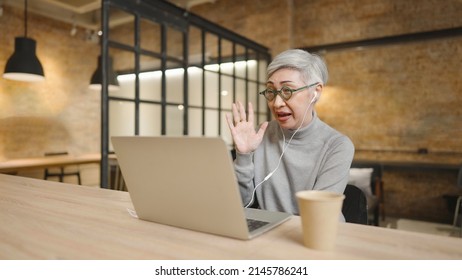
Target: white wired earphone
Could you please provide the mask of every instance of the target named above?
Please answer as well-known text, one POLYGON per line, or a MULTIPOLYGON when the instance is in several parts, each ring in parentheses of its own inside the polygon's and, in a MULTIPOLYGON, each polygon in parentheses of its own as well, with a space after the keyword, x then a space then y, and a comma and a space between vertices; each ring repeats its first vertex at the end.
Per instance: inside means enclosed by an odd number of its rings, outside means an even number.
POLYGON ((259 187, 266 181, 276 172, 280 165, 283 156, 287 148, 291 142, 296 133, 300 130, 303 124, 307 114, 308 110, 311 106, 316 100, 318 93, 315 89, 315 94, 306 109, 302 120, 299 126, 293 134, 287 143, 285 143, 285 136, 284 132, 281 127, 280 127, 282 135, 283 135, 283 147, 282 152, 279 158, 277 166, 267 175, 265 177, 262 181, 255 186, 252 195, 250 202, 246 205, 245 204, 245 208, 248 208, 254 201, 256 193, 257 188, 259 187))

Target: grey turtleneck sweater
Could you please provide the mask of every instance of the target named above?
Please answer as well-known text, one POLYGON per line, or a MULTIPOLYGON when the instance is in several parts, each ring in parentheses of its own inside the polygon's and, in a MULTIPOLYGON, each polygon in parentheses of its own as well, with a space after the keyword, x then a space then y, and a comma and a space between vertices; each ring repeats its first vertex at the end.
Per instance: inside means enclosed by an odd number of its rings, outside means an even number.
MULTIPOLYGON (((318 118, 316 113, 313 113, 313 118, 309 125, 299 130, 288 145, 278 168, 270 178, 256 189, 256 197, 261 208, 267 210, 287 212, 298 215, 299 211, 296 203, 295 192, 303 190, 324 190, 339 193, 343 193, 348 182, 349 170, 354 154, 354 146, 350 139, 329 126, 318 118)), ((251 199, 255 186, 262 182, 266 176, 276 168, 282 151, 284 138, 281 129, 276 121, 270 121, 260 146, 251 154, 237 154, 234 164, 244 205, 248 204, 251 199)), ((289 141, 294 131, 284 131, 286 144, 289 141)))

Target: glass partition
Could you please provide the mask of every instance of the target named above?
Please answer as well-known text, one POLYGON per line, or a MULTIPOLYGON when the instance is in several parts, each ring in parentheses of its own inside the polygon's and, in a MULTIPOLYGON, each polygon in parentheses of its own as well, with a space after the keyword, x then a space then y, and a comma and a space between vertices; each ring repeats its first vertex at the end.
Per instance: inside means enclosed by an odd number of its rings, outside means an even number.
MULTIPOLYGON (((257 95, 264 86, 265 82, 263 71, 270 56, 267 48, 163 1, 139 1, 105 0, 103 4, 103 21, 102 54, 114 57, 114 71, 118 74, 119 90, 109 92, 102 88, 102 173, 106 172, 106 154, 112 151, 109 137, 117 135, 185 135, 222 137, 232 150, 233 145, 226 121, 225 115, 231 112, 232 103, 238 100, 244 103, 250 101, 254 103, 256 124, 268 119, 268 111, 265 100, 257 95)), ((106 185, 104 173, 102 174, 102 186, 106 185)))

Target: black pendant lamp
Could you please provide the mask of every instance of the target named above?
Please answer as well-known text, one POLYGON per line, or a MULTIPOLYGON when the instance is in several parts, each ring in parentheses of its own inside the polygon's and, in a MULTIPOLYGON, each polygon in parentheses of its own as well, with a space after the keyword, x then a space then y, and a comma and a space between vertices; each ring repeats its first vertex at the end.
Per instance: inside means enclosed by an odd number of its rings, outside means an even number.
POLYGON ((27 0, 25 0, 25 37, 15 37, 15 50, 12 56, 8 59, 3 76, 6 79, 29 82, 34 82, 41 81, 45 80, 43 68, 39 60, 36 55, 36 41, 30 38, 27 38, 27 0))
MULTIPOLYGON (((100 55, 98 58, 98 64, 97 68, 93 74, 90 83, 89 88, 93 90, 101 90, 102 86, 103 74, 102 62, 102 58, 100 55)), ((108 90, 112 91, 114 90, 118 90, 119 88, 119 84, 117 79, 117 75, 115 73, 113 69, 113 61, 112 57, 108 57, 108 90)))

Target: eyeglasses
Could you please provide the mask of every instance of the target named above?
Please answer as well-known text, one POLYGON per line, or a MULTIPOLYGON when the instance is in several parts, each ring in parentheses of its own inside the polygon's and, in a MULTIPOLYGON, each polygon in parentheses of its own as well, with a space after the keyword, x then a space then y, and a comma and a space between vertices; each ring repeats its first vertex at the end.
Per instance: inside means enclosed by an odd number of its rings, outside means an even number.
POLYGON ((268 101, 272 101, 277 97, 275 96, 280 95, 282 99, 286 101, 290 99, 292 97, 293 93, 309 88, 318 84, 320 84, 317 82, 315 83, 301 87, 297 89, 292 89, 289 87, 284 85, 280 90, 272 89, 268 88, 258 94, 264 95, 264 96, 268 101))

